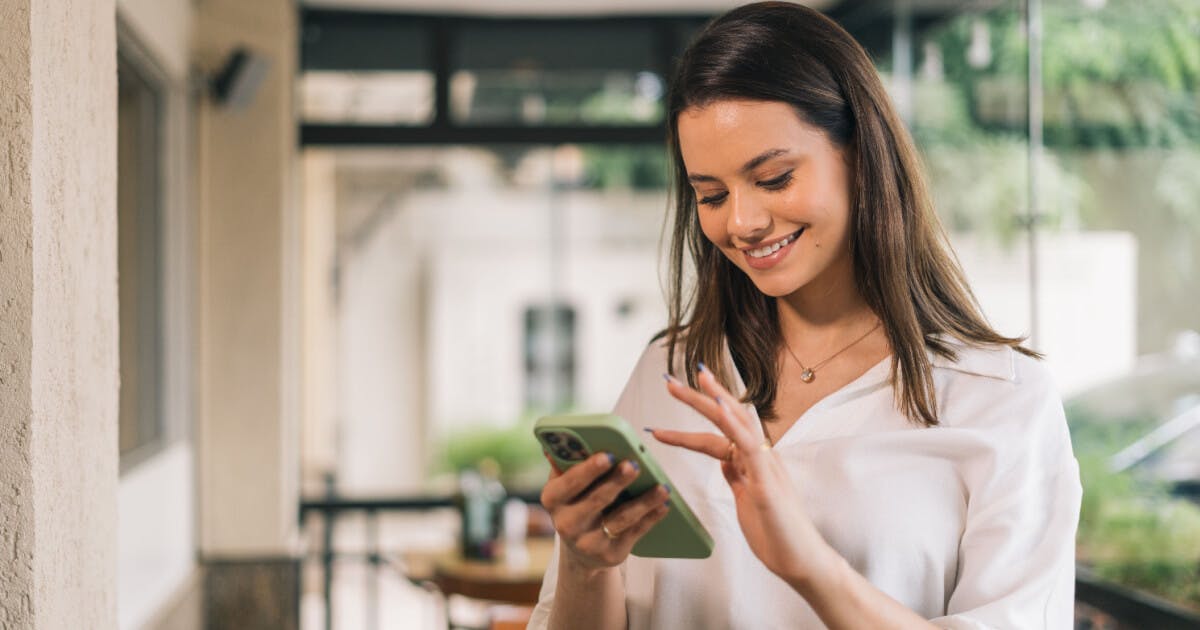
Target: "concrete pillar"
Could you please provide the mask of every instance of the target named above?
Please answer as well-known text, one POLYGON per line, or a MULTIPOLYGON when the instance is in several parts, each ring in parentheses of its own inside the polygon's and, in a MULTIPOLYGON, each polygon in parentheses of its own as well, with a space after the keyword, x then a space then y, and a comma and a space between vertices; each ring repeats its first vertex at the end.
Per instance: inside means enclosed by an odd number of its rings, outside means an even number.
POLYGON ((299 281, 300 224, 294 202, 296 136, 292 94, 297 52, 296 6, 293 0, 208 0, 196 6, 195 59, 207 72, 214 72, 235 48, 243 46, 266 59, 270 68, 249 105, 231 108, 206 99, 198 108, 199 178, 199 364, 197 441, 199 488, 199 550, 206 567, 207 613, 210 627, 277 628, 296 627, 298 576, 297 550, 300 298, 299 281))
POLYGON ((116 177, 116 42, 113 0, 4 0, 0 9, 0 386, 0 628, 116 628, 117 412, 118 407, 116 177))

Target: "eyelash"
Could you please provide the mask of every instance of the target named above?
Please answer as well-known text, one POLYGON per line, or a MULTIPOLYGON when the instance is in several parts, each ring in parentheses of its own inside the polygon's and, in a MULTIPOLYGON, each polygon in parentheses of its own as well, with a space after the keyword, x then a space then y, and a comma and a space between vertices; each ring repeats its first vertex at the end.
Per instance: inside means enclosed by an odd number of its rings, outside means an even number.
MULTIPOLYGON (((792 180, 793 171, 788 171, 782 175, 771 180, 763 182, 759 182, 758 185, 768 190, 777 191, 784 189, 792 180)), ((698 199, 699 205, 719 206, 728 194, 727 191, 719 194, 698 199)))

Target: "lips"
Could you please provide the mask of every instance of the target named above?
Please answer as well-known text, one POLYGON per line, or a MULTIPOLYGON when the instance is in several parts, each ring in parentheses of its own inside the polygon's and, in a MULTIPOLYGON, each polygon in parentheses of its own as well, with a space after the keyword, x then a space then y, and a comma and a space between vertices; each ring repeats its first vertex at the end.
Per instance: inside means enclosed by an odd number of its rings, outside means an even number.
POLYGON ((780 239, 752 249, 743 249, 742 252, 748 265, 756 269, 767 269, 774 266, 784 258, 791 250, 796 241, 805 230, 801 229, 780 239))

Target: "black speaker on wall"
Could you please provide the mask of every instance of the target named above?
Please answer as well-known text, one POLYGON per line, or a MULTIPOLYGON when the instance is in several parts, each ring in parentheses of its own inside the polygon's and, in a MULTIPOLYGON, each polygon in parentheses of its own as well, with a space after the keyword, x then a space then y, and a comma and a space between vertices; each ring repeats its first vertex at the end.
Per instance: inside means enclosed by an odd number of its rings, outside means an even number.
POLYGON ((229 56, 212 81, 212 91, 216 101, 221 105, 235 109, 241 109, 250 105, 269 70, 269 61, 262 55, 243 47, 237 47, 229 56))

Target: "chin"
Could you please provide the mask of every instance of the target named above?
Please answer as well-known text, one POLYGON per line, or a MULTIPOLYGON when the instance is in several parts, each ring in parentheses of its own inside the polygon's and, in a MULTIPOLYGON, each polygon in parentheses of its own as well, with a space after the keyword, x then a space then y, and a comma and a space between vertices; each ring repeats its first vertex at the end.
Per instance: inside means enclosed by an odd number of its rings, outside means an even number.
POLYGON ((804 286, 805 282, 802 281, 798 282, 794 277, 788 278, 781 275, 777 277, 765 277, 760 273, 751 272, 746 274, 751 281, 758 290, 765 295, 772 298, 781 298, 792 294, 799 290, 804 286))

